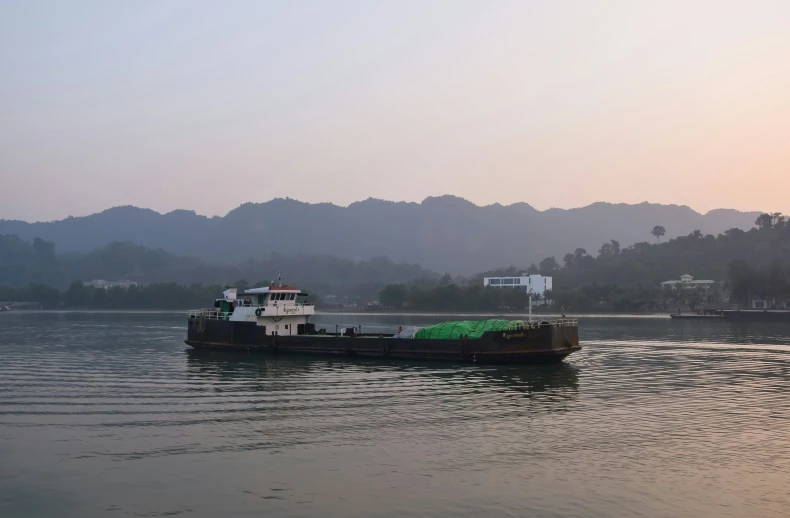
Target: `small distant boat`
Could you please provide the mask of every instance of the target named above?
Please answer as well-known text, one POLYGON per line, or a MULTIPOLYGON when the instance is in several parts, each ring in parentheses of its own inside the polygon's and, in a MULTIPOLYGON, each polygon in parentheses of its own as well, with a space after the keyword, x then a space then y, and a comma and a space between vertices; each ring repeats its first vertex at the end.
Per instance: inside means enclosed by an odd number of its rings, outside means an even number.
POLYGON ((694 313, 680 314, 676 314, 674 313, 669 315, 672 319, 685 320, 724 320, 724 316, 720 314, 700 314, 694 313))
POLYGON ((746 309, 744 310, 735 309, 731 310, 706 310, 696 313, 674 313, 670 314, 671 319, 688 320, 756 321, 759 322, 790 322, 790 310, 784 309, 746 309))
POLYGON ((670 314, 671 319, 688 320, 719 320, 723 319, 723 310, 719 309, 703 309, 693 313, 683 313, 679 312, 670 314))
POLYGON ((499 319, 445 322, 421 329, 404 331, 402 327, 395 333, 363 333, 361 327, 336 328, 334 332, 316 328, 309 320, 315 313, 314 305, 299 300, 307 295, 298 288, 281 284, 238 292, 234 289, 226 290, 211 308, 192 310, 188 314, 187 344, 197 349, 239 350, 249 352, 288 353, 348 356, 502 364, 544 362, 555 362, 580 349, 577 319, 568 318, 537 322, 499 319))
POLYGON ((724 318, 729 321, 747 321, 770 322, 785 322, 790 323, 790 309, 746 309, 742 310, 724 310, 724 318))
POLYGON ((25 301, 19 302, 10 302, 6 301, 0 303, 0 312, 12 311, 29 310, 39 310, 43 309, 42 303, 38 302, 25 301))

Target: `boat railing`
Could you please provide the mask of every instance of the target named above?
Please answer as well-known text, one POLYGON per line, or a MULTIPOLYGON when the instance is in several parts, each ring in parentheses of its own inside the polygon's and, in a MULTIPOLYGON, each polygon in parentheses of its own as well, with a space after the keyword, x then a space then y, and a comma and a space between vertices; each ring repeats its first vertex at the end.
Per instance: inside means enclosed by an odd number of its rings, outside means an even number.
POLYGON ((529 321, 511 321, 510 330, 534 329, 549 325, 559 327, 574 327, 578 326, 578 319, 574 318, 561 318, 551 321, 543 321, 539 320, 529 321))
MULTIPOLYGON (((224 312, 220 311, 216 308, 203 308, 205 309, 188 310, 188 317, 193 318, 198 318, 202 316, 207 319, 228 319, 233 312, 224 312)), ((251 307, 260 308, 277 307, 281 308, 294 307, 314 307, 314 303, 298 303, 294 304, 285 304, 277 306, 258 305, 246 306, 238 306, 241 307, 251 307)))
POLYGON ((276 306, 281 307, 288 307, 292 306, 299 307, 310 307, 314 306, 314 303, 304 303, 282 304, 267 304, 243 304, 237 307, 247 307, 264 308, 276 306))
POLYGON ((211 320, 229 320, 231 313, 229 312, 223 312, 218 310, 214 308, 208 308, 202 309, 192 310, 188 311, 188 318, 201 318, 211 320))
POLYGON ((263 307, 261 308, 277 306, 280 307, 289 307, 293 306, 298 307, 310 307, 315 305, 312 303, 295 303, 291 304, 263 304, 253 305, 253 307, 263 307))
POLYGON ((554 321, 553 324, 559 327, 578 327, 578 318, 561 318, 554 321))

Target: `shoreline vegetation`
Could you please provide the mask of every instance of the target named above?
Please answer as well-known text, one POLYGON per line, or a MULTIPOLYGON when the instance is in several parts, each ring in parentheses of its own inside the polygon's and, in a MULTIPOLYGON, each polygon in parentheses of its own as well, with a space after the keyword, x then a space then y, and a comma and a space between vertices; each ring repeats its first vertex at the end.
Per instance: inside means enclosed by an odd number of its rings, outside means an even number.
POLYGON ((595 256, 580 247, 564 256, 561 263, 553 256, 523 268, 502 268, 469 276, 440 275, 416 265, 398 264, 384 257, 360 262, 322 256, 289 257, 276 254, 259 262, 248 260, 243 267, 213 266, 128 243, 114 243, 85 256, 57 255, 52 244, 36 238, 30 244, 15 236, 0 236, 0 302, 37 302, 42 309, 127 310, 173 310, 210 306, 228 285, 241 289, 270 284, 266 280, 250 283, 243 280, 226 282, 227 275, 248 272, 248 278, 259 278, 280 268, 290 275, 287 283, 297 285, 310 294, 309 300, 322 312, 372 311, 389 313, 408 312, 474 313, 526 315, 530 297, 525 290, 482 286, 483 277, 537 274, 553 276, 554 291, 533 295, 533 314, 652 314, 736 306, 746 308, 755 297, 790 300, 790 225, 782 214, 761 214, 750 231, 731 229, 717 236, 703 235, 700 231, 661 242, 665 229, 658 225, 650 232, 657 241, 636 243, 623 249, 615 239, 603 244, 595 256), (661 281, 677 279, 683 274, 716 281, 712 289, 662 288, 661 281), (95 288, 75 279, 130 279, 140 284, 127 287, 95 288), (168 283, 161 279, 184 279, 168 283))

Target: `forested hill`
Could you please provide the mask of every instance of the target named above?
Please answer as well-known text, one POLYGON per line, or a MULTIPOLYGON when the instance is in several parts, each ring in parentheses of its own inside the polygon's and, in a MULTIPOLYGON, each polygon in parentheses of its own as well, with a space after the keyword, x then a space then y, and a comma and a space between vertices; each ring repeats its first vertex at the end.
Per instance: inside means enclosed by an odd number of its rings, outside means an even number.
POLYGON ((227 257, 227 264, 214 264, 190 257, 172 255, 160 249, 155 250, 132 243, 117 242, 83 255, 56 253, 56 246, 37 237, 28 243, 17 236, 0 236, 0 286, 21 287, 31 283, 42 284, 63 289, 76 280, 85 281, 95 279, 114 280, 125 279, 143 283, 172 282, 181 284, 200 283, 213 283, 226 284, 245 279, 251 282, 273 280, 281 271, 288 282, 297 283, 328 293, 350 286, 378 286, 386 283, 411 281, 418 278, 434 279, 440 276, 417 265, 399 264, 383 257, 358 262, 329 256, 297 254, 287 256, 276 253, 242 261, 239 257, 227 257))
MULTIPOLYGON (((666 227, 666 238, 684 235, 698 229, 704 234, 717 234, 731 228, 749 229, 759 213, 745 213, 732 210, 716 210, 702 215, 685 206, 642 203, 637 205, 598 203, 582 208, 539 211, 527 204, 477 206, 461 198, 443 196, 425 199, 422 203, 393 202, 371 199, 342 207, 330 204, 310 204, 288 199, 277 199, 264 203, 242 205, 225 216, 208 218, 183 209, 165 214, 134 207, 117 207, 94 215, 44 223, 0 220, 0 234, 15 234, 29 241, 37 237, 52 242, 61 253, 75 252, 86 253, 116 241, 128 241, 181 256, 192 256, 202 260, 230 264, 249 258, 263 258, 274 252, 286 254, 327 255, 360 261, 384 255, 396 262, 416 263, 436 271, 467 274, 509 264, 528 264, 548 256, 562 256, 565 252, 579 247, 594 250, 604 241, 615 239, 625 246, 648 239, 655 225, 666 227)), ((540 193, 549 197, 562 195, 548 189, 540 193)))
MULTIPOLYGON (((600 311, 666 311, 668 307, 693 306, 704 301, 711 304, 734 303, 748 305, 751 297, 758 294, 783 300, 790 299, 790 224, 779 214, 763 214, 756 220, 757 227, 746 231, 731 229, 717 236, 696 231, 660 244, 641 242, 624 248, 616 241, 609 241, 589 251, 579 247, 559 258, 549 257, 526 268, 528 272, 553 276, 553 291, 546 296, 553 302, 555 311, 563 307, 573 312, 600 311), (661 287, 661 282, 678 279, 683 274, 716 281, 711 291, 668 290, 661 287)), ((387 286, 381 293, 382 302, 396 307, 405 304, 417 309, 454 311, 489 310, 504 306, 523 309, 527 302, 525 292, 517 290, 482 289, 483 276, 518 275, 524 268, 511 267, 482 273, 458 283, 397 285, 387 286)))
POLYGON ((790 224, 778 215, 772 219, 767 214, 758 219, 759 227, 745 231, 738 229, 731 229, 717 236, 703 233, 697 230, 659 245, 643 242, 621 249, 618 243, 606 242, 590 255, 583 248, 566 254, 554 271, 556 281, 568 285, 593 284, 608 284, 623 285, 638 283, 656 285, 662 281, 676 279, 683 274, 690 274, 696 278, 723 281, 729 279, 733 263, 740 262, 759 268, 783 267, 790 266, 790 224))
MULTIPOLYGON (((72 281, 102 278, 109 280, 128 279, 142 282, 209 283, 243 285, 242 278, 259 285, 274 278, 281 269, 289 281, 324 295, 332 294, 370 301, 388 284, 389 305, 397 306, 407 302, 415 309, 444 310, 495 310, 502 306, 523 307, 525 293, 512 290, 482 289, 483 275, 517 275, 525 270, 554 276, 554 290, 550 297, 556 305, 579 311, 653 311, 666 308, 666 304, 676 295, 661 289, 660 282, 688 273, 699 279, 715 279, 717 296, 729 292, 730 300, 745 304, 753 294, 783 297, 790 295, 790 225, 779 213, 757 217, 756 227, 749 230, 731 229, 715 237, 697 230, 662 243, 639 242, 625 248, 615 240, 609 240, 589 252, 580 247, 557 258, 550 256, 530 266, 522 262, 510 267, 466 277, 441 276, 420 266, 394 262, 384 257, 358 262, 326 256, 273 254, 232 264, 211 264, 195 258, 183 257, 129 243, 114 243, 85 255, 58 255, 53 244, 38 238, 29 243, 15 236, 0 236, 0 296, 4 286, 20 288, 15 295, 21 300, 51 300, 32 288, 47 285, 65 289, 72 281), (26 294, 23 287, 34 282, 26 294)), ((177 297, 163 306, 151 298, 184 292, 177 284, 155 288, 144 307, 175 307, 184 300, 177 297)), ((202 297, 219 286, 191 291, 202 297)))

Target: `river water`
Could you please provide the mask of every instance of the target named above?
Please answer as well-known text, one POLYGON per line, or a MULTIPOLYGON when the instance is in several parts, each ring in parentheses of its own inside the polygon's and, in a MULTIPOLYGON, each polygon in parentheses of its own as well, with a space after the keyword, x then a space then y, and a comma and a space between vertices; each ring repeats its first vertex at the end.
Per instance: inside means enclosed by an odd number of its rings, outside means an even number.
MULTIPOLYGON (((548 517, 790 517, 790 328, 785 325, 674 321, 664 318, 581 318, 580 336, 584 349, 557 366, 493 367, 317 358, 197 354, 184 345, 185 318, 179 313, 17 313, 0 314, 0 515, 4 517, 182 516, 353 517, 435 516, 440 517, 516 516, 548 517)), ((363 325, 363 332, 434 323, 447 316, 318 315, 318 326, 363 325)))

